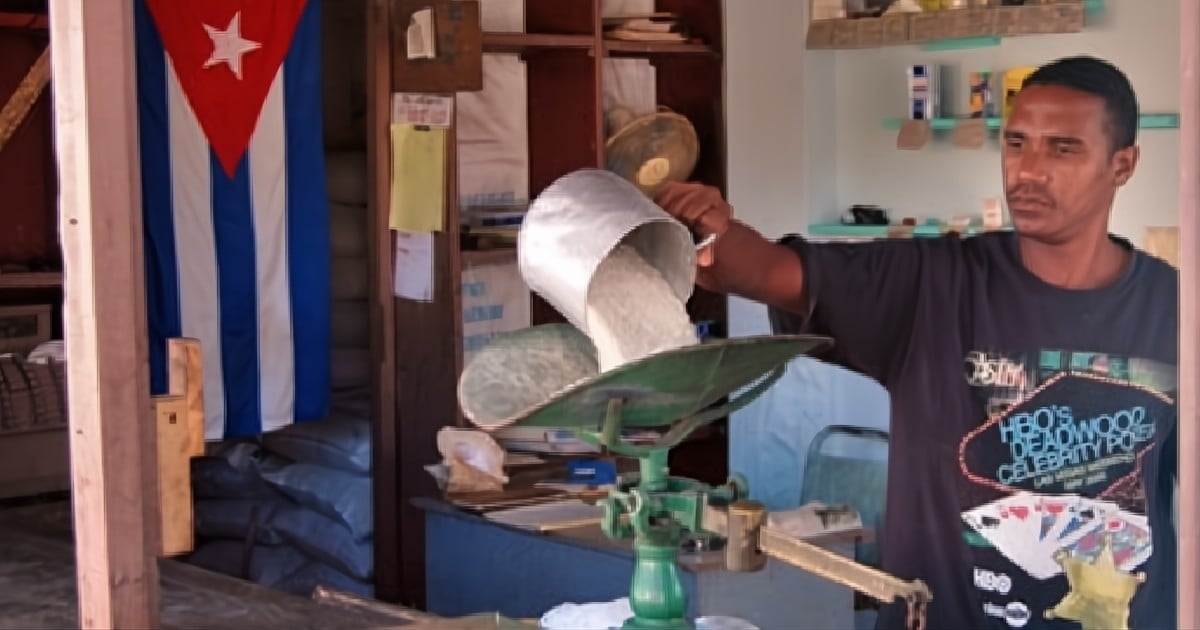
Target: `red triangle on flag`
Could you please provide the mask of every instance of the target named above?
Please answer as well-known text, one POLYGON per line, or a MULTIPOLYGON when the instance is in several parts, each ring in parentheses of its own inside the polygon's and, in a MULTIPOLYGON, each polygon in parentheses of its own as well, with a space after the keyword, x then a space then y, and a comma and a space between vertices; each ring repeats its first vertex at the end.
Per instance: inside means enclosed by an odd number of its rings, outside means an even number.
POLYGON ((290 48, 297 24, 305 8, 306 0, 206 0, 202 2, 175 0, 146 0, 172 68, 198 121, 226 174, 231 177, 247 148, 269 90, 290 48))

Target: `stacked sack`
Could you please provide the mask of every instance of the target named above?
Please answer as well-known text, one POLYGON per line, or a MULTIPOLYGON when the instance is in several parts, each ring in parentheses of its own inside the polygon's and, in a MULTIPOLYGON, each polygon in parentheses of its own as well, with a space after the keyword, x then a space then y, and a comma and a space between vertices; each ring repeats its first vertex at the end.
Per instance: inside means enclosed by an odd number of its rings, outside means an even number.
POLYGON ((192 468, 197 546, 189 561, 201 567, 307 597, 318 584, 371 596, 373 589, 373 527, 370 467, 370 359, 367 244, 366 155, 362 150, 349 148, 327 152, 326 165, 330 213, 332 296, 332 397, 330 415, 322 421, 296 424, 255 439, 212 444, 207 457, 194 459, 192 468))
POLYGON ((197 566, 305 597, 310 596, 315 586, 322 585, 373 597, 373 524, 370 467, 370 423, 361 417, 338 415, 319 422, 297 424, 263 436, 259 441, 236 441, 213 445, 205 457, 193 459, 192 470, 197 548, 187 561, 197 566))

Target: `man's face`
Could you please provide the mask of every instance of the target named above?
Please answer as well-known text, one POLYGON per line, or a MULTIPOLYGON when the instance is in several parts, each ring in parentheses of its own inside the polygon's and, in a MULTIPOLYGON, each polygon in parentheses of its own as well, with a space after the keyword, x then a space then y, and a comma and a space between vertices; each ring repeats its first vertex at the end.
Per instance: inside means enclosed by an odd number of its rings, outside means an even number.
POLYGON ((1020 235, 1051 243, 1063 243, 1078 235, 1107 229, 1108 215, 1116 190, 1128 180, 1136 166, 1138 151, 1136 146, 1114 151, 1108 113, 1103 100, 1097 96, 1063 87, 1038 85, 1025 88, 1018 94, 1002 134, 1002 164, 1008 208, 1015 228, 1020 235))

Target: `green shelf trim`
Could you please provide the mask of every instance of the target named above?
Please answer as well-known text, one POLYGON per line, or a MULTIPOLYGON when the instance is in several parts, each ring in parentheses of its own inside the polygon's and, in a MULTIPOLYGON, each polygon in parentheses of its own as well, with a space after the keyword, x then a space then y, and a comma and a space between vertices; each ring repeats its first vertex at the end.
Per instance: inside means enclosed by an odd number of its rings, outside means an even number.
MULTIPOLYGON (((1003 38, 999 36, 981 36, 977 37, 959 38, 927 42, 920 45, 920 50, 931 52, 949 51, 982 48, 999 46, 1003 38)), ((1103 11, 1104 7, 1104 0, 1084 0, 1084 9, 1086 16, 1103 11)))
MULTIPOLYGON (((1177 129, 1179 125, 1179 114, 1175 113, 1152 113, 1139 116, 1139 129, 1177 129)), ((938 118, 930 120, 930 128, 935 131, 946 131, 953 130, 961 121, 970 119, 950 118, 938 118)), ((893 118, 884 120, 884 126, 890 130, 899 130, 904 122, 902 118, 893 118)), ((985 123, 987 128, 994 131, 1000 129, 1003 120, 999 118, 987 118, 985 123)))
POLYGON ((921 50, 931 52, 960 50, 999 46, 1001 42, 1002 38, 998 36, 984 36, 980 37, 974 37, 939 40, 925 43, 920 46, 921 50))
MULTIPOLYGON (((904 227, 897 225, 863 225, 828 223, 826 224, 809 224, 808 229, 809 236, 834 237, 881 238, 887 238, 889 229, 904 227)), ((913 237, 934 237, 941 236, 947 229, 945 225, 918 225, 911 228, 913 237)), ((969 236, 986 232, 981 226, 975 225, 964 229, 962 233, 969 236)), ((1006 226, 1000 230, 1007 230, 1012 228, 1006 226)))

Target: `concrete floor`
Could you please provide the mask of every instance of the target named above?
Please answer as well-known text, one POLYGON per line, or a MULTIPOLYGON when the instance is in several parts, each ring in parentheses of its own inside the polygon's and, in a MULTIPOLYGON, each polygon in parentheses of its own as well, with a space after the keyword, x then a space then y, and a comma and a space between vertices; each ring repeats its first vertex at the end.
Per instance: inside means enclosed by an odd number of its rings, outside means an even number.
MULTIPOLYGON (((16 506, 0 506, 0 600, 0 629, 77 628, 76 581, 69 501, 59 497, 16 506)), ((379 628, 400 626, 395 617, 332 607, 170 560, 161 560, 160 564, 161 584, 161 623, 164 628, 247 629, 320 628, 379 628)))

